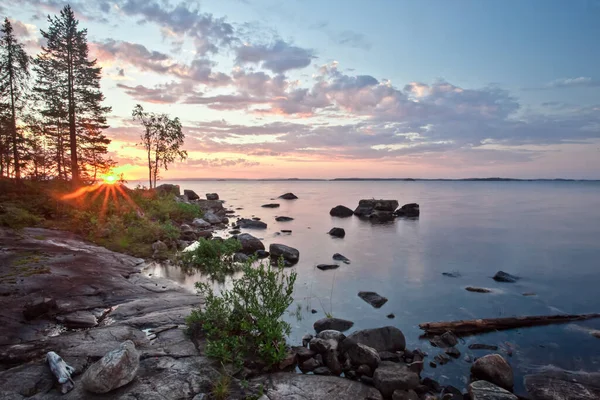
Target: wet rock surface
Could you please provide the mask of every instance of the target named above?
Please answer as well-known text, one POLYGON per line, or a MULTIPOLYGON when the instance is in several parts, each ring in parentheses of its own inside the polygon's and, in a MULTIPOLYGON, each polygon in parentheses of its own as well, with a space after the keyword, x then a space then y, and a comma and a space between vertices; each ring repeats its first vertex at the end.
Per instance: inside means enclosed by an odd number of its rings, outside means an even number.
POLYGON ((526 390, 533 400, 555 400, 572 399, 585 400, 600 399, 600 372, 591 373, 570 371, 559 369, 554 369, 536 374, 526 375, 524 379, 526 390))
POLYGON ((353 210, 349 208, 342 205, 339 205, 334 207, 330 210, 330 214, 331 216, 343 218, 350 217, 354 214, 353 210))
POLYGON ((328 234, 334 237, 340 238, 344 238, 345 236, 345 231, 343 228, 335 227, 328 232, 328 234))
POLYGON ((296 249, 286 245, 280 244, 271 244, 269 247, 269 251, 272 258, 276 260, 282 257, 283 259, 291 264, 297 263, 299 259, 299 251, 296 249))
POLYGON ((346 331, 351 328, 355 324, 351 321, 337 318, 323 318, 315 322, 313 326, 316 332, 319 333, 325 330, 334 330, 342 332, 346 331))
POLYGON ((375 292, 366 291, 362 291, 358 293, 358 296, 366 302, 368 303, 375 308, 379 308, 383 306, 388 300, 387 298, 382 296, 375 292))
POLYGON ((476 360, 471 367, 471 374, 475 379, 488 381, 507 390, 512 390, 514 383, 513 372, 511 367, 501 355, 497 354, 488 354, 476 360))

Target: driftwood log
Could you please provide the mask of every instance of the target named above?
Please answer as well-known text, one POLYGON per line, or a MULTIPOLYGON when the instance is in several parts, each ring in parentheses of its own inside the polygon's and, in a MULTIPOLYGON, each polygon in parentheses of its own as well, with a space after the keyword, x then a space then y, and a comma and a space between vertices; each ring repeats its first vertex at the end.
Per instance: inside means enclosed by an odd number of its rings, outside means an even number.
POLYGON ((57 353, 51 351, 47 353, 46 358, 52 372, 57 379, 60 386, 60 391, 64 394, 68 392, 74 388, 74 383, 70 375, 74 372, 74 368, 68 365, 57 353))
POLYGON ((578 314, 572 315, 568 314, 543 316, 528 316, 501 318, 466 320, 462 320, 445 322, 433 322, 423 323, 418 326, 425 331, 425 336, 439 335, 451 330, 456 336, 464 336, 493 331, 554 324, 591 319, 600 317, 600 313, 593 313, 591 314, 578 314))

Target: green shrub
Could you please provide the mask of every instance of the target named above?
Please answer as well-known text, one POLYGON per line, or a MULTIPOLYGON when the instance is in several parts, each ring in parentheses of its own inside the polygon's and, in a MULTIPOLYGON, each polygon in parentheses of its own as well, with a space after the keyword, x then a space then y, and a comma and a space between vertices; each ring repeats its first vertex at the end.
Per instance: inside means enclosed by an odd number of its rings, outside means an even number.
POLYGON ((290 331, 290 325, 281 319, 293 300, 292 296, 294 284, 296 280, 296 272, 286 273, 282 265, 276 266, 260 263, 254 266, 249 262, 242 267, 243 275, 239 278, 235 279, 231 288, 222 290, 220 296, 214 293, 211 287, 205 283, 197 283, 196 286, 205 298, 204 309, 195 309, 186 321, 191 331, 201 328, 206 338, 206 354, 219 360, 224 363, 234 363, 240 366, 246 357, 256 356, 270 366, 283 360, 286 355, 285 337, 290 331))
POLYGON ((214 280, 223 281, 226 275, 237 271, 241 268, 233 262, 233 257, 235 253, 241 249, 241 244, 237 239, 231 238, 224 240, 209 240, 202 238, 196 243, 196 247, 192 250, 183 252, 180 257, 181 264, 184 269, 198 269, 202 272, 208 275, 214 280))
POLYGON ((20 207, 12 205, 4 205, 0 207, 0 226, 6 227, 14 229, 21 229, 30 226, 34 226, 38 224, 41 220, 41 218, 33 214, 29 211, 20 207))

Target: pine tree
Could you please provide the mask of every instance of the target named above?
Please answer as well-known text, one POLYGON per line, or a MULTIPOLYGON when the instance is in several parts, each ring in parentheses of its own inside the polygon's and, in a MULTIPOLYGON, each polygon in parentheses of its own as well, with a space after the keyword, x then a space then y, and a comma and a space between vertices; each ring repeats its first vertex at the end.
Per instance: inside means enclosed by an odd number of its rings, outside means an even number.
POLYGON ((52 114, 58 124, 54 124, 56 139, 55 147, 60 154, 63 140, 62 117, 61 110, 66 111, 68 132, 68 145, 70 160, 67 167, 64 163, 64 153, 57 155, 59 174, 69 169, 74 184, 78 186, 81 176, 81 166, 86 164, 88 160, 79 158, 92 147, 95 160, 103 159, 107 152, 108 139, 100 133, 102 129, 106 129, 106 115, 111 109, 100 104, 105 99, 100 89, 101 68, 96 66, 96 60, 88 60, 87 29, 78 29, 78 23, 70 6, 66 5, 60 12, 60 16, 48 17, 49 29, 40 32, 47 42, 37 60, 37 68, 44 77, 35 88, 46 103, 46 110, 52 114), (59 97, 54 96, 59 93, 59 97))
MULTIPOLYGON (((18 114, 22 109, 25 98, 25 94, 30 74, 29 73, 30 58, 25 51, 22 45, 17 40, 13 32, 12 24, 6 17, 0 31, 3 35, 0 39, 0 93, 5 101, 8 105, 10 112, 8 128, 10 132, 10 145, 12 148, 12 160, 14 164, 14 176, 18 181, 21 176, 20 172, 21 164, 19 147, 23 145, 23 139, 20 134, 17 125, 18 114)), ((4 147, 8 143, 3 143, 4 147)))

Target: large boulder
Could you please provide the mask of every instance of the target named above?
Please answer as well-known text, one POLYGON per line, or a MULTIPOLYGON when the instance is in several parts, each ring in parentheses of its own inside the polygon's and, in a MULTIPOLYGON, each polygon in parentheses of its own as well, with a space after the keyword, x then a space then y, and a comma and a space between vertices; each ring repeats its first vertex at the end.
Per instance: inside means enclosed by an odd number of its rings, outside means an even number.
POLYGON ((280 244, 270 244, 269 251, 272 258, 277 259, 281 257, 286 261, 293 264, 297 263, 299 259, 299 251, 296 249, 286 245, 280 244))
POLYGON ((216 193, 206 193, 206 199, 212 201, 219 200, 219 195, 216 193))
POLYGON ((512 391, 514 383, 513 372, 511 367, 501 355, 497 354, 489 354, 475 360, 471 368, 471 374, 475 380, 484 380, 490 382, 507 390, 512 391))
POLYGON ((559 369, 554 369, 536 374, 526 375, 524 379, 525 386, 527 391, 533 400, 565 400, 569 399, 585 400, 600 399, 600 372, 589 373, 568 371, 559 369))
POLYGON ((343 341, 342 346, 345 348, 352 345, 354 343, 360 343, 373 348, 378 352, 385 351, 393 352, 398 351, 403 351, 406 346, 405 338, 401 330, 392 326, 361 330, 355 332, 350 335, 343 341))
POLYGON ((415 203, 410 203, 404 205, 400 208, 394 212, 394 215, 400 217, 417 217, 420 215, 420 211, 419 204, 415 203))
POLYGON ((224 207, 222 202, 218 200, 211 200, 199 199, 196 203, 200 208, 203 212, 205 212, 209 210, 214 212, 218 214, 219 213, 224 213, 225 211, 224 207))
MULTIPOLYGON (((479 380, 471 383, 468 388, 468 392, 470 396, 471 400, 518 400, 518 397, 510 392, 495 385, 489 382, 483 380, 479 380)), ((568 397, 558 397, 553 399, 559 400, 568 399, 568 397)), ((577 398, 573 397, 574 400, 577 398)))
POLYGON ((384 200, 368 199, 364 199, 359 201, 358 207, 354 210, 354 214, 360 217, 368 217, 375 211, 394 212, 398 206, 398 200, 384 200))
POLYGON ((222 217, 209 210, 209 211, 204 212, 203 219, 213 225, 221 223, 223 219, 222 217))
POLYGON ((327 330, 334 330, 342 332, 348 330, 355 324, 351 321, 338 318, 323 318, 317 321, 312 325, 317 333, 327 330))
POLYGON ((358 343, 357 343, 352 346, 344 351, 353 366, 357 367, 361 365, 365 365, 370 366, 371 370, 375 370, 379 365, 381 361, 379 354, 376 350, 368 346, 358 343))
POLYGON ((345 231, 343 228, 335 227, 328 232, 328 234, 334 237, 343 238, 345 237, 345 231))
POLYGON ((180 196, 180 187, 179 185, 169 184, 161 184, 155 188, 155 190, 158 194, 162 195, 167 194, 173 194, 177 196, 180 196))
POLYGON ((298 199, 298 197, 294 194, 290 192, 284 194, 278 197, 281 199, 290 200, 298 199))
POLYGON ((391 398, 395 390, 411 390, 417 388, 419 385, 419 378, 418 374, 410 370, 406 365, 392 362, 390 361, 382 361, 374 372, 373 379, 374 386, 380 391, 384 398, 391 398))
POLYGON ((330 215, 336 217, 344 218, 352 216, 354 212, 349 208, 342 205, 337 205, 330 210, 330 215))
POLYGON ((256 220, 248 219, 241 219, 237 221, 237 222, 240 228, 247 229, 266 229, 268 225, 264 222, 256 220))
POLYGON ((139 366, 139 355, 133 342, 129 340, 124 342, 116 349, 108 353, 98 361, 90 366, 84 374, 81 380, 84 389, 90 392, 97 393, 105 393, 125 385, 132 381, 136 376, 139 366))
POLYGON ((200 229, 204 229, 209 228, 211 227, 211 223, 201 218, 195 218, 192 223, 193 226, 200 229))
POLYGON ((198 194, 197 194, 192 190, 188 189, 184 189, 184 196, 186 196, 188 200, 197 200, 200 198, 198 194))
POLYGON ((245 253, 243 254, 251 255, 260 250, 265 250, 264 244, 257 238, 247 233, 237 235, 237 239, 240 243, 242 248, 241 248, 240 252, 245 253))

